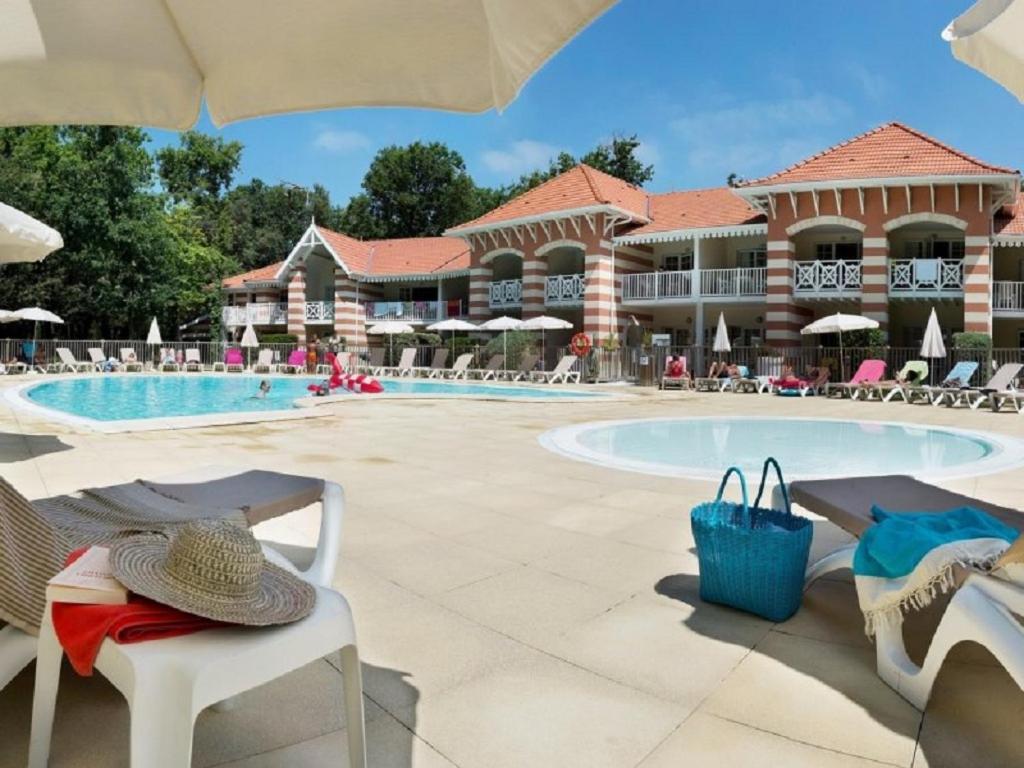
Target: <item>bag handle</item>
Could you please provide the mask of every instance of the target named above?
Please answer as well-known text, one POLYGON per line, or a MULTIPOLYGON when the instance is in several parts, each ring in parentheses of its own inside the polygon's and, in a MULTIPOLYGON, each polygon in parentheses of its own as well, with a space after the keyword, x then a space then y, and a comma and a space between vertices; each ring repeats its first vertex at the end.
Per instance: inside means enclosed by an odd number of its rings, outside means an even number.
POLYGON ((785 505, 785 511, 787 515, 792 516, 791 505, 780 465, 774 457, 768 457, 764 462, 761 480, 757 495, 754 502, 754 508, 759 507, 762 496, 765 489, 768 470, 771 465, 775 468, 785 505))
POLYGON ((750 518, 747 485, 745 478, 740 468, 736 466, 732 466, 726 472, 723 477, 719 486, 715 501, 716 507, 721 504, 724 491, 727 483, 731 475, 735 473, 739 479, 742 495, 743 517, 744 525, 749 527, 750 523, 750 518))

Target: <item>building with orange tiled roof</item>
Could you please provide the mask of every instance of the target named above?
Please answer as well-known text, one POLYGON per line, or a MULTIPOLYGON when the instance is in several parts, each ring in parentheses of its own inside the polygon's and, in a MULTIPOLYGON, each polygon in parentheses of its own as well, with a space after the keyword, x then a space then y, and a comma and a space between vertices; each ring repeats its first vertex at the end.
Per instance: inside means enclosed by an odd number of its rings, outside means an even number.
MULTIPOLYGON (((458 314, 478 323, 503 313, 526 318, 543 314, 562 317, 600 342, 613 335, 631 338, 643 328, 680 347, 709 345, 718 314, 724 312, 734 346, 792 348, 819 340, 802 340, 798 329, 824 314, 840 311, 874 316, 894 347, 918 345, 931 308, 936 306, 944 332, 977 331, 992 334, 996 346, 1024 346, 1024 207, 1018 171, 988 163, 895 121, 878 127, 768 176, 727 187, 652 194, 585 165, 578 165, 475 219, 448 229, 446 237, 363 241, 313 225, 271 276, 279 309, 275 321, 300 336, 339 334, 362 344, 365 321, 397 317, 423 323, 458 314)), ((226 293, 258 301, 271 267, 225 280, 226 293)), ((567 341, 572 332, 548 334, 551 347, 567 341)))

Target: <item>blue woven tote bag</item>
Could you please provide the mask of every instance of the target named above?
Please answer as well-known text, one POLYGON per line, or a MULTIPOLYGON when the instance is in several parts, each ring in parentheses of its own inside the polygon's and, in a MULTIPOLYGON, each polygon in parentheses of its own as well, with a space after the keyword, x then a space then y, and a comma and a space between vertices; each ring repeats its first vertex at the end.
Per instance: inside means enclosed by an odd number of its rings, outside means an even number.
POLYGON ((809 519, 793 514, 780 467, 773 457, 764 462, 760 486, 752 507, 748 502, 746 478, 738 467, 730 467, 722 478, 715 500, 695 506, 691 512, 691 522, 699 563, 701 600, 723 604, 761 616, 772 621, 783 621, 795 613, 800 605, 813 529, 809 519), (776 470, 785 505, 784 511, 759 506, 770 466, 776 470), (723 502, 725 487, 733 473, 739 478, 743 503, 723 502))

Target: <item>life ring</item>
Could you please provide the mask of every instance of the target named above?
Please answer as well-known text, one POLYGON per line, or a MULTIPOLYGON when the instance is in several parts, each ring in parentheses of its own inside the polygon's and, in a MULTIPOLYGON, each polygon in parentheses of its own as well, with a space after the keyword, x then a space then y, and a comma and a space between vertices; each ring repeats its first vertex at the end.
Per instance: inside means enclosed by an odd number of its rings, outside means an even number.
POLYGON ((591 349, 592 344, 589 336, 586 333, 580 332, 573 336, 570 342, 570 347, 573 353, 578 357, 583 357, 587 355, 591 349))

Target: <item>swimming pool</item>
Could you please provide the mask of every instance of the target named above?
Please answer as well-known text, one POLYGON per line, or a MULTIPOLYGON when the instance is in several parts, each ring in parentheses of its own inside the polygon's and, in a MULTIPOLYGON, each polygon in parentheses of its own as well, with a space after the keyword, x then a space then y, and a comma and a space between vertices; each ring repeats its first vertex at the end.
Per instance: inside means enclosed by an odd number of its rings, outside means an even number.
MULTIPOLYGON (((212 414, 245 414, 292 410, 297 399, 309 397, 308 384, 321 382, 323 378, 280 376, 177 374, 145 375, 125 374, 53 379, 29 386, 21 394, 29 403, 64 414, 97 422, 115 422, 200 416, 212 414), (264 399, 253 397, 264 378, 271 380, 271 390, 264 399)), ((400 380, 384 379, 385 395, 489 397, 514 399, 549 400, 600 397, 599 393, 547 388, 410 379, 400 380)), ((350 397, 373 398, 381 395, 352 395, 350 397)), ((346 394, 341 390, 335 390, 335 394, 346 394)))
POLYGON ((568 457, 604 466, 662 476, 719 479, 726 468, 736 464, 757 483, 764 458, 774 455, 790 478, 908 474, 920 477, 946 478, 999 471, 1024 464, 1024 443, 1010 438, 955 429, 887 422, 870 422, 823 419, 761 418, 682 418, 595 422, 552 430, 539 437, 544 447, 568 457))

